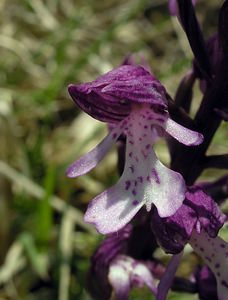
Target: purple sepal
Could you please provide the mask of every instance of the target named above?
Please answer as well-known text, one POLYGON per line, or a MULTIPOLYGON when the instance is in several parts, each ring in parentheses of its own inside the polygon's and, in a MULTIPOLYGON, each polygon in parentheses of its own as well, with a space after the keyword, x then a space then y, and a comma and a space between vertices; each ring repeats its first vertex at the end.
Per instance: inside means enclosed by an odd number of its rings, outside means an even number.
POLYGON ((166 93, 165 89, 158 80, 143 67, 134 65, 123 65, 101 76, 94 81, 78 85, 69 85, 68 89, 69 93, 77 105, 83 110, 91 116, 101 121, 113 123, 113 122, 117 122, 123 119, 130 113, 131 105, 133 103, 146 103, 160 106, 164 108, 167 106, 166 93))
POLYGON ((200 233, 203 228, 206 231, 210 237, 215 237, 222 226, 225 220, 225 216, 220 212, 219 208, 212 198, 206 194, 202 191, 196 188, 191 188, 186 194, 186 198, 183 204, 177 211, 173 216, 166 218, 160 218, 156 210, 154 210, 152 220, 152 229, 157 238, 157 241, 166 252, 174 254, 178 253, 183 250, 184 246, 188 241, 191 236, 193 229, 200 233))
POLYGON ((111 123, 115 123, 120 121, 128 115, 130 111, 130 104, 125 102, 126 103, 121 103, 120 99, 116 99, 111 96, 100 94, 99 88, 90 89, 89 87, 92 83, 86 83, 79 85, 74 85, 72 84, 68 86, 69 93, 74 101, 79 107, 81 109, 94 118, 103 122, 111 123))

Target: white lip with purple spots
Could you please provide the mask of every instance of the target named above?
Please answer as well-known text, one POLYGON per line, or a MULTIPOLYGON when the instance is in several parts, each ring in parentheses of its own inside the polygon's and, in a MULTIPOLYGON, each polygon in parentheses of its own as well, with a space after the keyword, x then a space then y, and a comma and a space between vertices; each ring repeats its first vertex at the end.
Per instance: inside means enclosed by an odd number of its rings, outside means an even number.
POLYGON ((158 159, 152 147, 158 137, 164 135, 165 131, 181 142, 188 145, 199 144, 202 140, 202 136, 176 123, 169 118, 168 112, 146 104, 141 105, 137 104, 132 106, 132 111, 125 119, 120 122, 99 145, 75 162, 68 168, 67 175, 70 177, 76 177, 86 173, 96 166, 98 162, 102 159, 121 134, 126 134, 126 160, 123 173, 117 184, 106 190, 95 198, 89 205, 85 215, 85 221, 94 224, 100 233, 107 234, 119 230, 131 220, 144 204, 148 212, 154 203, 161 217, 167 217, 173 215, 181 205, 185 196, 185 184, 182 176, 178 173, 171 170, 162 164, 158 159))

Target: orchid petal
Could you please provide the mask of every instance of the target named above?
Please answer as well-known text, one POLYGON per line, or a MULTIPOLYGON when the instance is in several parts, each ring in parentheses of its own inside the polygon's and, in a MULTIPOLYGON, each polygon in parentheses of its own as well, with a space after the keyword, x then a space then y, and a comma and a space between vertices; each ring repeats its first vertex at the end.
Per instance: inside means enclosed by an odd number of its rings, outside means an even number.
POLYGON ((188 146, 193 146, 201 144, 203 141, 203 135, 195 131, 188 129, 172 120, 173 119, 168 118, 166 122, 165 128, 166 132, 181 143, 188 146))
POLYGON ((224 300, 228 299, 228 243, 221 239, 220 237, 210 238, 209 237, 206 232, 202 230, 200 234, 194 231, 190 240, 190 243, 193 248, 205 261, 213 272, 216 278, 217 284, 217 291, 219 300, 224 300))
POLYGON ((68 177, 73 178, 87 173, 95 167, 103 158, 121 134, 122 132, 122 121, 118 126, 113 129, 99 144, 89 152, 84 155, 74 162, 69 166, 66 173, 68 177))
POLYGON ((158 286, 158 288, 156 300, 163 300, 167 299, 167 295, 170 288, 174 279, 175 274, 178 267, 183 254, 183 252, 181 252, 178 254, 173 256, 169 262, 169 263, 163 276, 162 277, 158 286))

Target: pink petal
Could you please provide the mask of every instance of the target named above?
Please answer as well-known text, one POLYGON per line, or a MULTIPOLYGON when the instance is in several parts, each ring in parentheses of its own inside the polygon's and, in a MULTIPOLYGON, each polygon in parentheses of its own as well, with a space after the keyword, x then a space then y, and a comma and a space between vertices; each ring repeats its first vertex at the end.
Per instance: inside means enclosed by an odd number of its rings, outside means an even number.
POLYGON ((72 178, 83 175, 87 173, 95 167, 103 158, 114 143, 118 138, 122 132, 121 125, 122 121, 118 126, 111 131, 98 145, 89 152, 84 155, 70 165, 67 170, 66 173, 68 177, 72 178))
POLYGON ((209 267, 213 272, 216 278, 217 284, 217 291, 219 300, 224 300, 228 299, 228 243, 223 240, 219 237, 214 238, 210 238, 206 232, 202 230, 199 234, 194 230, 191 238, 190 243, 193 248, 197 253, 199 255, 203 258, 209 267))
POLYGON ((203 141, 203 135, 199 133, 186 128, 172 120, 173 119, 168 118, 166 122, 166 126, 165 128, 166 132, 177 140, 185 145, 190 146, 198 145, 202 143, 203 141))

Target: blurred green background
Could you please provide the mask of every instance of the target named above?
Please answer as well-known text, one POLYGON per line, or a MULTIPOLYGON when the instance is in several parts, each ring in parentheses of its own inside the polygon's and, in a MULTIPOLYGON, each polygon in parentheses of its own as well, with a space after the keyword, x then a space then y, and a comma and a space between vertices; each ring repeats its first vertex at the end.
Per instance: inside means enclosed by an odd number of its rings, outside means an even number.
MULTIPOLYGON (((65 300, 76 299, 83 300, 90 299, 85 290, 86 271, 89 265, 89 259, 102 237, 97 234, 94 229, 83 222, 82 216, 90 199, 115 182, 118 177, 116 169, 116 154, 114 149, 95 170, 86 175, 74 180, 66 178, 65 173, 66 167, 75 159, 93 147, 106 134, 106 126, 78 110, 67 93, 67 84, 91 80, 119 65, 128 54, 134 52, 145 57, 157 77, 166 87, 172 97, 182 76, 191 65, 192 55, 185 37, 176 19, 169 16, 167 1, 129 0, 110 0, 104 1, 86 0, 0 0, 0 191, 0 299, 26 300, 51 299, 65 300)), ((222 1, 198 1, 197 12, 207 38, 216 30, 218 9, 222 1)), ((222 154, 226 151, 225 138, 225 126, 215 137, 210 153, 222 154)), ((157 147, 158 156, 167 164, 169 159, 165 144, 161 143, 157 147)), ((132 292, 132 299, 153 299, 146 290, 132 292)), ((211 179, 218 176, 218 171, 210 170, 202 176, 211 179)), ((201 95, 196 88, 195 95, 196 100, 192 110, 193 115, 201 95)), ((188 299, 188 296, 171 294, 169 299, 188 299)), ((190 268, 189 263, 185 263, 184 273, 190 268)), ((189 299, 198 299, 191 295, 189 299)))

